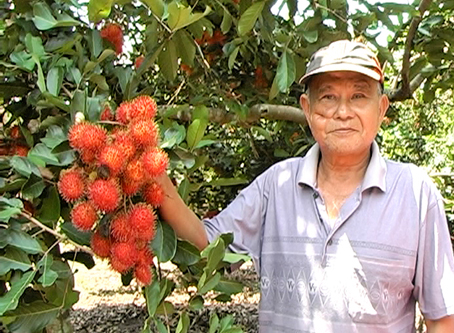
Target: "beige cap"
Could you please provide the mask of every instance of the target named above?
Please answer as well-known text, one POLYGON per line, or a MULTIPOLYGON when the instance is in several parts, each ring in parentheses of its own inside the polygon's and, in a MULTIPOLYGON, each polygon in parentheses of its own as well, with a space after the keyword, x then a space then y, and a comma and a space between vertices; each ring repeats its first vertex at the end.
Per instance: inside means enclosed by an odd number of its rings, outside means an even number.
POLYGON ((306 74, 299 80, 300 84, 305 84, 313 75, 323 73, 337 71, 351 71, 360 73, 366 75, 383 84, 384 80, 384 76, 379 62, 374 53, 365 44, 353 41, 344 40, 340 40, 331 43, 327 46, 320 49, 313 54, 306 69, 306 74))

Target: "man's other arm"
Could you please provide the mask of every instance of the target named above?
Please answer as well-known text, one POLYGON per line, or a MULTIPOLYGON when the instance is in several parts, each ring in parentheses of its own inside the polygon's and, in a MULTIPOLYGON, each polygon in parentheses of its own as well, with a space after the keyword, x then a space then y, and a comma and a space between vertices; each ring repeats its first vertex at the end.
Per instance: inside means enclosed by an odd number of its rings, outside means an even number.
POLYGON ((426 318, 426 324, 428 329, 428 333, 454 333, 454 316, 452 315, 450 316, 442 317, 442 318, 435 320, 427 320, 426 318))
POLYGON ((190 242, 202 251, 208 244, 207 234, 203 225, 203 224, 193 211, 191 211, 181 198, 168 176, 165 174, 157 179, 157 181, 163 188, 165 195, 163 202, 159 210, 162 217, 174 230, 176 232, 177 236, 190 242))

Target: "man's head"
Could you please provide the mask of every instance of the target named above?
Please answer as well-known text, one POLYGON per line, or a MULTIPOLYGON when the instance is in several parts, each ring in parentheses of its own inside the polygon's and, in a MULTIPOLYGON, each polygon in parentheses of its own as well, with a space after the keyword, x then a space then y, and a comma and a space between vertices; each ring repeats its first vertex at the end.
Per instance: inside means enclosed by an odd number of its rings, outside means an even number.
POLYGON ((380 65, 373 52, 361 43, 346 41, 337 41, 318 51, 312 56, 306 73, 299 82, 308 86, 307 92, 301 96, 300 101, 310 127, 314 137, 320 145, 322 151, 328 154, 357 155, 367 152, 378 131, 379 127, 389 105, 388 97, 382 94, 383 75, 380 65))

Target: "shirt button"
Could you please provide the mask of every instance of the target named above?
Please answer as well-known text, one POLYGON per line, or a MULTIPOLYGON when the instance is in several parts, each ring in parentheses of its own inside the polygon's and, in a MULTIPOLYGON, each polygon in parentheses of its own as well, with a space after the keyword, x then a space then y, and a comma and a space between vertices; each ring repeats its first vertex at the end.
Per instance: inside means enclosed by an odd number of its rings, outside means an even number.
POLYGON ((330 241, 329 239, 327 243, 329 247, 331 245, 332 245, 333 242, 331 238, 330 241))

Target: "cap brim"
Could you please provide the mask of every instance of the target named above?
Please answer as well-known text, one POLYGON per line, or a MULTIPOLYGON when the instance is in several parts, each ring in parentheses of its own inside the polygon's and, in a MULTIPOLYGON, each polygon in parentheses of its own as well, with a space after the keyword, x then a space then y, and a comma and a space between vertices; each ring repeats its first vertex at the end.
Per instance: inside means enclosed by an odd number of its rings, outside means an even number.
POLYGON ((338 71, 350 71, 360 73, 365 75, 383 84, 383 79, 382 75, 373 69, 358 65, 354 64, 347 64, 335 64, 324 66, 323 67, 306 74, 299 80, 299 84, 305 84, 313 75, 324 73, 338 71))

